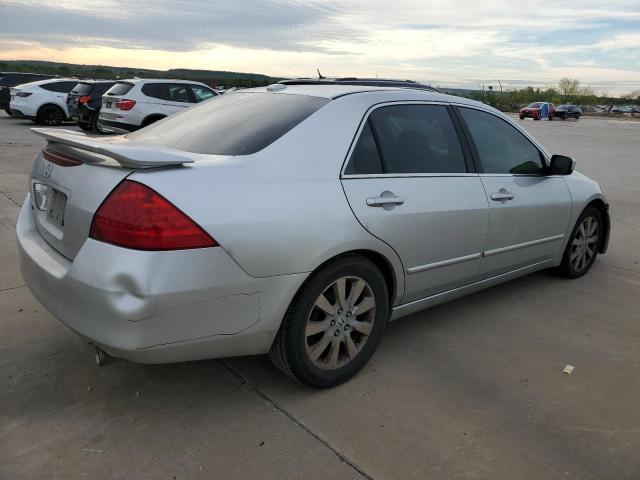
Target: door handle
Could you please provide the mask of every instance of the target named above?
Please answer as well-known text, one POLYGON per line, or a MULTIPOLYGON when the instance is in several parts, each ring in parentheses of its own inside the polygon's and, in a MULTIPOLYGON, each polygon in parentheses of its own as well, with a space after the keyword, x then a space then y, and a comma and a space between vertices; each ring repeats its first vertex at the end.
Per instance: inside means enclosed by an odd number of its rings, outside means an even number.
POLYGON ((490 198, 495 201, 501 201, 512 200, 514 197, 514 195, 502 188, 499 192, 495 192, 490 195, 490 198))
POLYGON ((373 207, 383 207, 386 205, 401 205, 404 203, 404 199, 400 197, 394 196, 381 196, 377 197, 366 198, 366 205, 373 207))

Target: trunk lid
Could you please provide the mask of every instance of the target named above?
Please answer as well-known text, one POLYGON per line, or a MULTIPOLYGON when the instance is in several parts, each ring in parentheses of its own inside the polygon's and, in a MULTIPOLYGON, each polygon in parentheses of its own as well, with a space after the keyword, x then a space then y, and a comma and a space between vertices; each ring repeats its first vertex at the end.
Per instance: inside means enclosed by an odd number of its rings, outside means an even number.
POLYGON ((176 166, 195 161, 188 154, 166 148, 129 141, 123 137, 92 138, 82 133, 64 130, 46 129, 32 129, 48 141, 47 147, 37 157, 30 180, 30 192, 32 199, 34 217, 40 234, 53 248, 72 261, 88 237, 94 213, 113 189, 135 170, 157 167, 176 166))
POLYGON ((121 113, 121 110, 117 109, 115 105, 118 101, 124 100, 131 89, 135 86, 134 83, 122 81, 118 81, 108 90, 105 93, 102 97, 101 110, 101 115, 104 119, 111 120, 115 120, 118 113, 121 113))

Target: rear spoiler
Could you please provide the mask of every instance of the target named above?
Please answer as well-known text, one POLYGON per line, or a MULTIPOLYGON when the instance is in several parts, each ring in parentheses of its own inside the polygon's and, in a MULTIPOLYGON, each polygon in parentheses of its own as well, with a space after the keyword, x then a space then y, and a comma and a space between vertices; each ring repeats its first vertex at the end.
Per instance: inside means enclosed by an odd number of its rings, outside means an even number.
POLYGON ((195 161, 185 152, 155 145, 130 141, 121 137, 113 137, 97 138, 88 136, 85 133, 62 129, 40 128, 31 128, 34 133, 44 138, 51 144, 61 144, 113 158, 124 167, 136 169, 185 164, 195 161))

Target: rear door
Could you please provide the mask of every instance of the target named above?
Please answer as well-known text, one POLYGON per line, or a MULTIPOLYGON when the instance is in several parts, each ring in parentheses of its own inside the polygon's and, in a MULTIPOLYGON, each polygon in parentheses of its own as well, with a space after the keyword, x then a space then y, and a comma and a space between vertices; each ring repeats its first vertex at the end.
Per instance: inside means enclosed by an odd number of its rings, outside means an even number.
POLYGON ((196 102, 190 87, 188 84, 177 83, 173 84, 165 84, 164 94, 162 103, 163 111, 167 116, 178 112, 190 106, 196 102))
POLYGON ((481 179, 486 191, 489 208, 489 228, 486 247, 480 271, 484 278, 558 257, 568 228, 573 201, 563 177, 546 175, 543 154, 526 136, 505 120, 491 113, 472 108, 456 107, 468 134, 481 179))
POLYGON ((466 145, 460 142, 460 130, 448 107, 442 104, 400 103, 376 107, 365 120, 342 175, 342 183, 350 205, 361 224, 371 233, 391 246, 401 258, 405 272, 405 293, 402 302, 409 302, 474 281, 477 275, 487 230, 487 200, 479 177, 472 169, 466 145))

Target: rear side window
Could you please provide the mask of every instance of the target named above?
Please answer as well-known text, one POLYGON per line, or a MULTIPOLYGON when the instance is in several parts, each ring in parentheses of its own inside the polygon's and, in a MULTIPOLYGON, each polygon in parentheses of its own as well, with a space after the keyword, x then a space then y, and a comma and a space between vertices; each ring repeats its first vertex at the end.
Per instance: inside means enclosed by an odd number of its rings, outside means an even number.
POLYGON ((329 99, 309 96, 282 94, 241 92, 226 94, 166 118, 162 122, 151 125, 139 131, 127 135, 127 138, 195 153, 229 155, 246 155, 254 153, 268 146, 330 101, 329 99))
POLYGON ((458 108, 467 126, 477 153, 483 173, 516 174, 543 174, 543 166, 540 152, 525 136, 505 121, 492 114, 478 110, 467 108, 458 108))
POLYGON ((41 85, 39 86, 42 88, 49 91, 61 93, 68 93, 79 83, 74 81, 61 81, 59 82, 54 82, 41 85))
POLYGON ((73 88, 72 93, 76 94, 80 96, 87 95, 93 90, 94 85, 89 83, 80 83, 73 88))
POLYGON ((446 107, 439 105, 392 105, 374 110, 370 117, 371 126, 378 141, 384 173, 466 173, 467 169, 463 153, 456 130, 446 107))
POLYGON ((169 96, 167 86, 167 84, 161 83, 147 83, 143 85, 141 90, 143 94, 150 97, 164 100, 168 100, 169 96))
POLYGON ((345 170, 345 174, 379 174, 383 173, 382 165, 376 141, 369 120, 367 120, 361 132, 348 164, 345 170))
POLYGON ((106 93, 106 95, 120 96, 126 94, 133 88, 134 84, 127 82, 116 82, 106 93))

